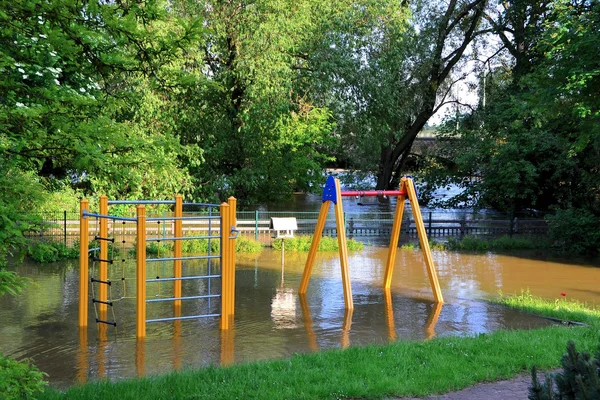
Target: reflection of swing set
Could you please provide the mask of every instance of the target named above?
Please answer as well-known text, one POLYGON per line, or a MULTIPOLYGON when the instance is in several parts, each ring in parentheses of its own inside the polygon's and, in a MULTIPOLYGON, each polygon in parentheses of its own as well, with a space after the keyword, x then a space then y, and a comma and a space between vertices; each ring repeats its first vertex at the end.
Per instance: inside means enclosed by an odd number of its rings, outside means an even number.
POLYGON ((343 212, 342 197, 397 196, 398 199, 392 229, 389 250, 384 277, 383 286, 386 291, 390 289, 400 231, 406 198, 410 199, 412 211, 416 226, 421 247, 427 268, 430 283, 433 292, 435 303, 443 304, 443 300, 427 237, 416 194, 416 190, 412 179, 408 177, 402 177, 399 191, 341 191, 339 180, 330 176, 325 184, 322 200, 323 201, 300 285, 299 292, 302 295, 306 293, 318 247, 323 231, 331 203, 334 203, 339 250, 345 306, 348 311, 354 308, 353 303, 349 272, 344 216, 343 212))

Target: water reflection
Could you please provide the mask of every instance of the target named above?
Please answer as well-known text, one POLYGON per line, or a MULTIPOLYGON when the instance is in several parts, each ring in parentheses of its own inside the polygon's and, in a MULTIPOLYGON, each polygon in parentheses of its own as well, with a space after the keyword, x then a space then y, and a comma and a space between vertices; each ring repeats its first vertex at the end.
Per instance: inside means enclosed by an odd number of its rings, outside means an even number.
MULTIPOLYGON (((345 314, 338 254, 320 254, 315 264, 307 296, 296 295, 306 256, 287 253, 283 271, 279 252, 266 250, 259 257, 240 257, 237 264, 236 307, 235 323, 230 331, 220 331, 217 318, 149 324, 147 340, 138 342, 135 338, 135 286, 127 287, 127 296, 113 306, 118 328, 97 324, 91 318, 88 330, 77 329, 78 274, 72 264, 64 263, 47 268, 24 264, 17 271, 35 282, 19 297, 0 296, 0 353, 17 358, 31 357, 41 370, 47 372, 52 386, 61 387, 103 378, 116 379, 162 373, 178 369, 278 358, 297 353, 400 340, 421 340, 453 335, 469 335, 505 329, 545 326, 548 322, 477 300, 495 295, 499 289, 509 293, 528 287, 534 295, 557 298, 562 290, 582 301, 600 301, 597 284, 600 278, 600 269, 590 268, 495 255, 471 255, 437 252, 433 254, 446 302, 443 307, 434 305, 422 257, 419 252, 399 251, 391 290, 384 292, 381 286, 387 249, 368 247, 363 251, 349 255, 349 264, 355 307, 352 314, 345 314)), ((170 315, 195 315, 206 312, 208 301, 184 302, 178 310, 168 303, 152 303, 148 318, 170 315)), ((183 264, 185 275, 205 273, 208 266, 199 262, 183 264)), ((188 280, 183 286, 184 293, 197 293, 207 289, 206 285, 188 280)), ((123 297, 125 289, 113 284, 113 298, 123 297)), ((170 293, 171 287, 164 283, 160 289, 154 288, 152 294, 170 293)), ((217 279, 211 283, 211 293, 215 293, 221 283, 217 279)), ((134 266, 126 266, 125 276, 134 276, 134 266)), ((214 299, 209 307, 219 309, 219 301, 214 299)))

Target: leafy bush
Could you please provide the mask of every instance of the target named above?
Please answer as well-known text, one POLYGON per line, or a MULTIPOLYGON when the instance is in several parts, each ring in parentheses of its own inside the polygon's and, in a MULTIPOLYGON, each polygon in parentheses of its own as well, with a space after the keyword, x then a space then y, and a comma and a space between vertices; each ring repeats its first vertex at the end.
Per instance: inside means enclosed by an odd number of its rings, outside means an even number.
POLYGON ((27 359, 22 362, 18 362, 9 358, 5 358, 0 353, 0 393, 3 399, 26 399, 33 398, 37 394, 44 391, 44 388, 47 384, 43 378, 48 375, 40 371, 27 359))
MULTIPOLYGON (((285 249, 291 251, 309 251, 312 243, 312 236, 301 235, 293 238, 285 239, 285 249)), ((339 249, 337 238, 334 238, 325 236, 320 239, 318 251, 338 251, 339 249)), ((353 239, 347 239, 347 246, 349 251, 355 251, 364 249, 364 244, 353 239)), ((282 239, 277 239, 273 241, 272 247, 277 250, 280 250, 282 246, 282 239)))
POLYGON ((50 242, 37 242, 28 246, 28 256, 37 262, 44 263, 56 262, 61 260, 77 258, 79 255, 79 250, 78 246, 73 247, 69 247, 59 242, 54 243, 50 242))
POLYGON ((549 227, 549 235, 553 239, 554 245, 562 251, 574 254, 582 254, 595 255, 600 253, 600 229, 598 229, 600 217, 585 209, 569 209, 567 210, 559 210, 554 215, 546 217, 549 227))
POLYGON ((261 251, 263 247, 261 243, 253 239, 241 236, 236 239, 236 252, 241 253, 257 253, 261 251))
POLYGON ((483 238, 472 236, 466 236, 460 239, 452 237, 448 239, 447 245, 447 249, 454 250, 479 251, 506 250, 517 250, 536 249, 543 248, 548 246, 547 240, 542 240, 541 238, 525 237, 518 237, 502 236, 498 238, 483 238))
MULTIPOLYGON (((208 253, 209 245, 209 239, 191 239, 182 241, 182 253, 208 253)), ((259 241, 241 236, 236 239, 236 252, 243 253, 255 253, 262 250, 262 246, 259 241)), ((162 241, 160 242, 149 242, 146 246, 146 252, 150 255, 164 255, 169 252, 172 252, 174 248, 174 241, 162 241)), ((217 255, 220 251, 220 239, 210 239, 210 252, 217 255)), ((199 236, 196 234, 189 234, 190 237, 199 236)), ((132 251, 132 255, 135 255, 135 247, 132 251)))
POLYGON ((7 293, 9 294, 16 295, 20 293, 22 289, 27 283, 28 279, 20 276, 14 272, 10 271, 0 268, 0 295, 7 293))
POLYGON ((576 399, 600 399, 600 346, 593 359, 588 352, 579 353, 576 349, 573 341, 569 341, 567 348, 567 353, 561 358, 562 371, 553 375, 546 375, 546 382, 540 383, 537 378, 537 372, 535 366, 532 369, 532 384, 529 390, 529 400, 576 399))

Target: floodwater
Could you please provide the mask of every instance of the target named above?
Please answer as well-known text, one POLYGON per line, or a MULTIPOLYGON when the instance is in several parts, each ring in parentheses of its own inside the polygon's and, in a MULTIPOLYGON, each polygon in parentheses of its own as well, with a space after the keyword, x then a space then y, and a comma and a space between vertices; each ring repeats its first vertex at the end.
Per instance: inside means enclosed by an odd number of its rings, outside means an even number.
MULTIPOLYGON (((139 342, 135 340, 135 265, 110 266, 111 298, 117 300, 107 318, 117 322, 117 328, 104 325, 99 329, 94 322, 94 310, 90 304, 90 327, 80 332, 77 327, 78 271, 77 261, 47 265, 24 264, 15 269, 22 275, 29 277, 33 282, 21 296, 0 296, 0 353, 19 359, 29 357, 47 374, 52 387, 64 388, 79 382, 103 378, 118 379, 209 365, 219 365, 285 357, 293 354, 372 343, 386 343, 397 340, 427 340, 435 336, 470 335, 504 329, 526 329, 549 325, 548 320, 509 310, 485 301, 496 296, 498 292, 511 293, 528 288, 532 294, 558 300, 563 292, 569 297, 596 304, 600 303, 600 268, 491 254, 468 255, 449 252, 432 252, 446 304, 434 305, 421 252, 404 250, 398 252, 391 293, 387 296, 381 288, 387 248, 367 246, 362 252, 350 253, 349 262, 355 310, 351 313, 345 313, 338 253, 318 254, 306 297, 300 297, 297 292, 307 254, 286 253, 283 269, 280 252, 266 249, 259 256, 237 257, 236 303, 234 329, 221 332, 217 318, 150 323, 146 340, 139 342)), ((183 281, 183 296, 219 292, 220 280, 183 281)), ((219 299, 184 301, 183 316, 211 313, 219 310, 219 299)), ((184 275, 198 275, 218 272, 218 263, 211 264, 209 272, 206 259, 201 262, 184 262, 184 275)), ((172 316, 172 307, 169 302, 148 303, 148 319, 172 316)), ((164 282, 160 285, 148 283, 148 295, 158 299, 171 296, 172 287, 164 282)), ((169 276, 171 265, 150 266, 148 276, 169 276)))

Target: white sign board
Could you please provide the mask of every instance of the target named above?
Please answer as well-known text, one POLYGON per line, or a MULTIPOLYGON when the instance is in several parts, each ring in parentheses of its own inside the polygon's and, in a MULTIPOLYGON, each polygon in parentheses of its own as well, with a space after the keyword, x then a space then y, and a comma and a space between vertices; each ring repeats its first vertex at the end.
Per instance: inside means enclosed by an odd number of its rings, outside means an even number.
POLYGON ((298 229, 297 224, 296 218, 290 217, 286 218, 270 218, 270 228, 273 232, 272 237, 277 238, 290 238, 294 237, 294 231, 298 229))

